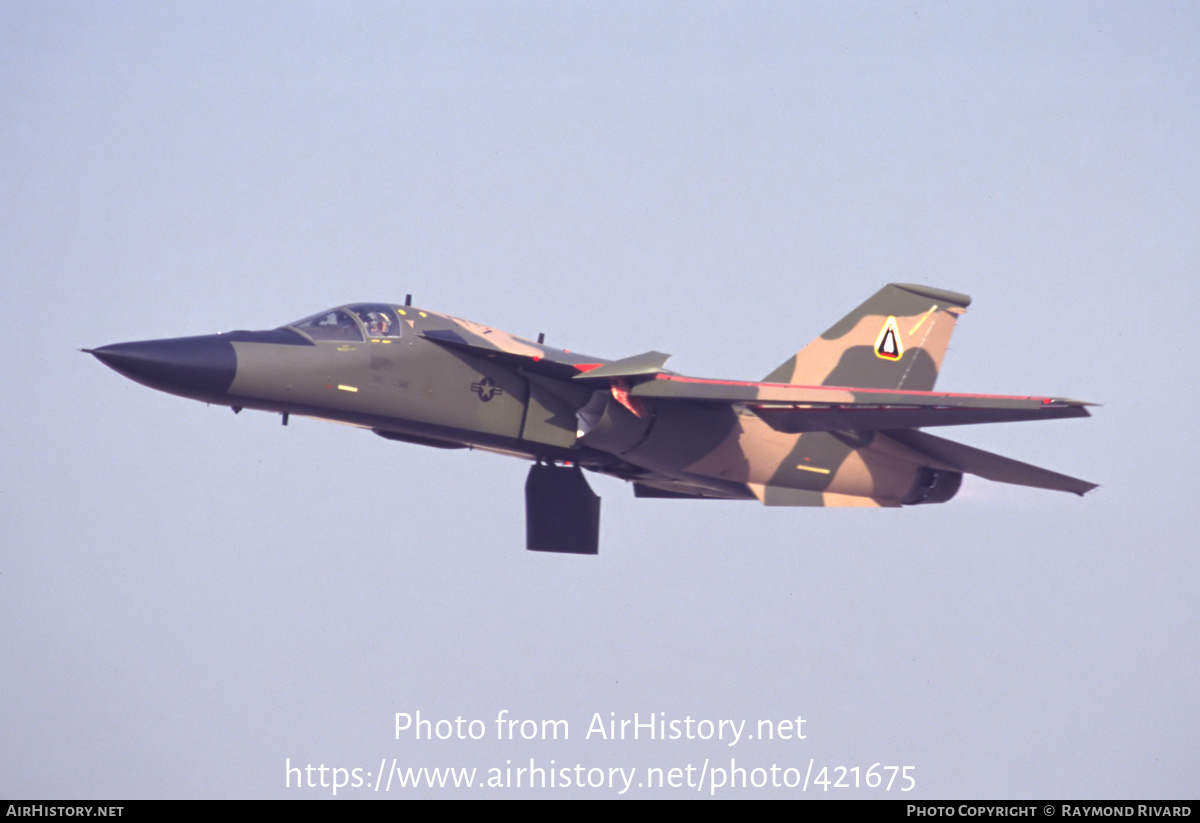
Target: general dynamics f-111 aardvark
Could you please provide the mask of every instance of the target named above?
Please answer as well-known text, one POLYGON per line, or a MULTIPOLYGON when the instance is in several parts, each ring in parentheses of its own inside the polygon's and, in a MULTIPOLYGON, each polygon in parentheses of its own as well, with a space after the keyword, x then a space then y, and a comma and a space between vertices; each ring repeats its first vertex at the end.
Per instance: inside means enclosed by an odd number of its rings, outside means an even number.
POLYGON ((757 383, 691 378, 663 369, 668 355, 653 351, 612 362, 549 347, 486 326, 404 304, 358 303, 325 311, 277 329, 115 344, 88 351, 120 373, 151 388, 211 403, 289 415, 301 415, 362 426, 387 439, 444 448, 480 448, 534 460, 525 486, 528 549, 591 555, 598 551, 599 498, 591 492, 581 468, 631 481, 637 498, 756 499, 769 506, 894 506, 946 502, 958 491, 964 472, 995 481, 1084 494, 1096 485, 928 434, 927 427, 1089 416, 1086 403, 1062 398, 934 393, 933 388, 956 320, 971 301, 966 295, 916 285, 894 284, 885 287, 757 383))

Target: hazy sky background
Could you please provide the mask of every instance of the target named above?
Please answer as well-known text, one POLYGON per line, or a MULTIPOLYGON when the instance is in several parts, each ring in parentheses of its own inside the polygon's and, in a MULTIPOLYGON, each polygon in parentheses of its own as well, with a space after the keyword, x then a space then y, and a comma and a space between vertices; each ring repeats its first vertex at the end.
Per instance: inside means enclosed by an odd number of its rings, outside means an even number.
MULTIPOLYGON (((1200 13, 1194 3, 383 3, 7 3, 0 4, 0 288, 7 314, 0 421, 0 797, 328 797, 329 789, 286 789, 286 762, 377 771, 384 757, 412 767, 555 767, 770 768, 914 766, 915 791, 830 790, 829 797, 1195 798, 1200 793, 1196 386, 1200 256, 1200 13), (391 443, 350 427, 207 406, 141 388, 76 350, 115 342, 277 326, 342 302, 404 300, 605 358, 661 349, 683 373, 756 380, 889 280, 970 293, 938 387, 952 391, 1066 395, 1103 403, 1090 420, 957 428, 939 434, 1103 484, 1087 498, 967 480, 950 504, 883 511, 768 509, 753 503, 635 500, 625 484, 593 476, 603 507, 599 557, 552 557, 523 550, 523 461, 391 443), (757 721, 804 717, 804 741, 584 740, 592 716, 757 721), (395 712, 487 722, 485 741, 394 739, 395 712), (569 741, 496 741, 494 719, 502 709, 515 719, 567 719, 569 741)), ((387 796, 616 796, 604 789, 396 791, 387 796)), ((799 791, 748 788, 720 796, 797 796, 799 791)), ((694 789, 634 790, 634 796, 695 796, 694 789)))

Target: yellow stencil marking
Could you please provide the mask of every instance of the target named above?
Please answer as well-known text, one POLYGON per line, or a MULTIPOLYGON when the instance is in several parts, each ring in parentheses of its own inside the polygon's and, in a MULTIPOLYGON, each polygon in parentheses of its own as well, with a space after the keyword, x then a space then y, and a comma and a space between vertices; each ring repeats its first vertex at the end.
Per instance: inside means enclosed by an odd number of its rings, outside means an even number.
POLYGON ((918 321, 912 328, 909 333, 911 337, 917 330, 929 317, 932 314, 936 311, 938 305, 934 304, 930 308, 918 321))
POLYGON ((822 468, 806 466, 801 464, 802 465, 797 465, 797 469, 818 473, 823 474, 830 474, 831 470, 826 468, 822 468))
POLYGON ((891 361, 898 361, 902 356, 904 351, 895 317, 889 315, 875 342, 874 351, 877 357, 891 361))

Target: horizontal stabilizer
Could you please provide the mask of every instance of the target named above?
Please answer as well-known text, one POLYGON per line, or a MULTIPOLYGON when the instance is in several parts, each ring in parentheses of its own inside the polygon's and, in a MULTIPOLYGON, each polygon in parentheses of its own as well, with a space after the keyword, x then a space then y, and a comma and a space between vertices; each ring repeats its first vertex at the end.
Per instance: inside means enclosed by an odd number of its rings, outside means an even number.
POLYGON ((883 433, 889 437, 927 456, 960 470, 992 481, 1052 490, 1068 491, 1081 496, 1098 487, 1096 484, 1028 464, 919 431, 909 430, 890 430, 883 433))

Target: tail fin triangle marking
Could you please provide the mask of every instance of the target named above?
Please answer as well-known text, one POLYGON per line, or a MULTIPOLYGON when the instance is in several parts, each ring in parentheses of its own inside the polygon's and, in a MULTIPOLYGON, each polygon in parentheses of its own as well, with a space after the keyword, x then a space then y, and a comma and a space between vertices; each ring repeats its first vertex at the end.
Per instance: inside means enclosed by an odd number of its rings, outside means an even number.
POLYGON ((883 359, 893 361, 899 360, 903 355, 903 347, 897 327, 895 317, 889 316, 881 330, 875 346, 875 355, 883 359))

